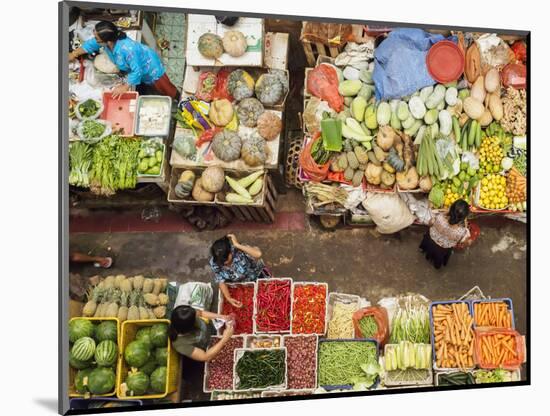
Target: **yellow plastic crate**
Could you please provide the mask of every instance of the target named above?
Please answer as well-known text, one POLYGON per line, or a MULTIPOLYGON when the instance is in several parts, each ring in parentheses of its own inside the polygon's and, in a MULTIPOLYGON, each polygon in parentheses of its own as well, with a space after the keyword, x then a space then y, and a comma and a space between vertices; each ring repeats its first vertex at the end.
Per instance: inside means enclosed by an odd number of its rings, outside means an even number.
POLYGON ((116 388, 116 394, 119 399, 135 400, 148 399, 158 399, 163 398, 177 390, 180 361, 179 354, 171 346, 171 342, 168 338, 167 353, 168 357, 167 364, 167 372, 166 389, 164 393, 139 396, 122 396, 121 385, 123 384, 130 369, 124 359, 123 352, 128 344, 135 339, 138 329, 160 323, 170 324, 169 319, 156 319, 154 320, 136 320, 124 321, 122 325, 120 347, 120 353, 118 362, 118 366, 116 388))
MULTIPOLYGON (((118 358, 117 360, 120 360, 121 351, 121 328, 120 321, 116 318, 106 318, 84 317, 74 317, 69 320, 69 323, 74 320, 79 319, 85 319, 91 321, 95 323, 99 323, 105 321, 115 321, 117 325, 117 344, 119 349, 118 358)), ((74 369, 69 366, 69 397, 74 398, 78 398, 87 397, 87 395, 78 393, 74 386, 74 381, 78 370, 74 369)), ((116 382, 115 384, 115 389, 111 392, 101 395, 92 395, 89 397, 105 397, 114 396, 116 392, 116 382)), ((116 380, 118 380, 118 364, 115 372, 116 380)))

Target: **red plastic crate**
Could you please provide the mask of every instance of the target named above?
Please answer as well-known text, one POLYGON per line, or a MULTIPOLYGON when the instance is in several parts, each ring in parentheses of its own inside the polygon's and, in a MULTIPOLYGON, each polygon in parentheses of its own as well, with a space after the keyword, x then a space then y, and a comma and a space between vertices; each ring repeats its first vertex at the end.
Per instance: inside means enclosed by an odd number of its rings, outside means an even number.
POLYGON ((134 136, 134 130, 137 104, 138 92, 125 92, 121 97, 116 99, 112 97, 112 92, 103 92, 103 100, 104 110, 100 118, 111 122, 113 132, 122 129, 123 131, 122 137, 129 137, 134 136))

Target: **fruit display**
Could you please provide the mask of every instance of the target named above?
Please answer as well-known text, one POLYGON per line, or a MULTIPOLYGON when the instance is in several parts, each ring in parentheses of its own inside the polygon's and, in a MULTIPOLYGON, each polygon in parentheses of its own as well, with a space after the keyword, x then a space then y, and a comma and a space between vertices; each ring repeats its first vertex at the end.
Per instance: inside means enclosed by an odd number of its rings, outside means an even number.
POLYGON ((479 148, 480 162, 480 174, 486 174, 497 173, 501 171, 501 165, 504 154, 501 144, 501 139, 497 136, 492 136, 490 137, 486 137, 482 140, 480 150, 479 148))
POLYGON ((478 205, 483 208, 494 210, 501 210, 507 207, 509 202, 506 191, 506 177, 499 174, 489 174, 482 179, 480 183, 481 185, 480 189, 478 205))
POLYGON ((517 168, 513 167, 508 174, 507 181, 506 194, 511 205, 511 211, 526 211, 526 206, 527 191, 526 189, 527 185, 527 181, 526 177, 521 174, 517 168))
POLYGON ((118 326, 115 320, 94 321, 87 318, 72 318, 69 323, 69 334, 70 348, 69 365, 71 369, 70 381, 73 385, 69 388, 77 395, 88 397, 95 395, 113 394, 115 387, 115 369, 119 351, 118 342, 118 326))
POLYGON ((166 392, 167 386, 168 348, 169 347, 168 330, 168 324, 164 322, 160 322, 147 326, 140 326, 136 333, 134 338, 127 344, 123 352, 123 357, 125 365, 121 369, 128 371, 123 376, 121 385, 119 387, 119 396, 124 397, 130 397, 162 394, 166 392))
MULTIPOLYGON (((121 323, 127 320, 137 320, 160 319, 165 317, 168 298, 166 293, 167 279, 163 278, 149 278, 139 275, 129 278, 122 274, 115 276, 108 276, 89 287, 87 295, 88 299, 82 310, 83 316, 101 318, 118 318, 121 323)), ((106 335, 101 329, 102 339, 113 339, 106 335)))
POLYGON ((148 140, 143 140, 141 146, 138 156, 138 176, 160 176, 164 157, 164 145, 160 139, 150 139, 148 140))
POLYGON ((452 178, 442 182, 444 187, 444 191, 445 197, 443 205, 446 208, 450 207, 456 200, 461 199, 470 202, 472 191, 479 184, 478 170, 466 162, 462 162, 460 168, 460 173, 452 178))

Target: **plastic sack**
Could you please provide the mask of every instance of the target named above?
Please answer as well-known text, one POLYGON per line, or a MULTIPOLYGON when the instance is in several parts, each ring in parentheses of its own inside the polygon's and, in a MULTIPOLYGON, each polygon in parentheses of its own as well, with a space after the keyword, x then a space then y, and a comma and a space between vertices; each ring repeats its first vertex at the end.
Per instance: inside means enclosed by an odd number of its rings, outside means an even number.
POLYGON ((455 249, 461 250, 471 246, 477 239, 479 237, 480 233, 480 227, 475 223, 470 221, 468 224, 469 235, 468 239, 463 242, 459 242, 454 248, 455 249))
POLYGON ((88 120, 82 120, 79 124, 77 128, 77 134, 80 139, 84 142, 92 144, 98 143, 100 141, 104 138, 110 135, 112 131, 111 122, 104 120, 92 120, 86 119, 88 120), (93 121, 104 125, 105 129, 102 134, 98 137, 94 138, 87 138, 84 134, 83 127, 84 129, 84 124, 89 121, 93 121))
POLYGON ((192 159, 195 157, 196 153, 195 136, 192 130, 185 129, 177 132, 172 146, 175 151, 182 157, 186 159, 192 159))
POLYGON ((307 131, 312 134, 316 133, 320 131, 320 122, 322 118, 323 113, 326 112, 333 114, 335 113, 328 105, 325 101, 321 101, 318 97, 311 97, 308 101, 305 107, 303 115, 303 120, 307 131))
POLYGON ((426 55, 433 44, 445 39, 441 34, 430 34, 420 29, 401 28, 392 31, 384 41, 375 49, 374 56, 375 62, 373 74, 373 79, 375 86, 375 92, 377 100, 400 98, 409 95, 422 88, 437 83, 429 74, 426 65, 426 55))
POLYGON ((331 108, 337 112, 342 112, 344 105, 344 98, 339 94, 338 89, 339 82, 336 70, 330 64, 320 64, 309 73, 307 79, 307 90, 313 95, 327 102, 331 108))
POLYGON ((205 143, 207 142, 211 142, 214 136, 219 132, 223 130, 222 128, 213 128, 203 132, 199 137, 199 138, 196 143, 196 147, 199 148, 205 143))
POLYGON ((189 282, 179 286, 174 306, 173 308, 184 305, 190 306, 196 309, 204 310, 208 310, 211 308, 213 296, 213 290, 210 283, 198 282, 189 282))
POLYGON ((330 167, 330 162, 328 162, 324 165, 319 165, 316 163, 311 155, 311 149, 314 143, 318 140, 320 140, 320 132, 318 132, 305 146, 300 153, 299 158, 299 163, 302 169, 308 176, 311 180, 315 181, 320 182, 326 178, 330 167))
POLYGON ((381 349, 386 344, 389 338, 389 323, 388 314, 385 308, 375 306, 373 307, 368 307, 359 309, 353 314, 352 318, 355 334, 355 338, 367 338, 362 333, 359 324, 360 320, 365 317, 372 316, 375 320, 378 327, 378 330, 374 336, 370 337, 378 342, 381 349))
POLYGON ((509 64, 504 67, 501 73, 501 77, 503 85, 507 87, 510 86, 516 89, 522 89, 526 88, 526 66, 520 63, 512 63, 514 64, 509 64))
POLYGON ((478 366, 483 369, 495 369, 500 367, 507 370, 517 370, 525 360, 525 343, 523 338, 520 333, 512 329, 478 328, 475 329, 475 357, 475 361, 478 366), (499 365, 493 360, 489 361, 483 358, 486 354, 482 352, 487 348, 486 343, 483 339, 485 337, 498 335, 509 336, 515 340, 515 347, 513 350, 515 354, 514 358, 499 365))
POLYGON ((410 193, 404 192, 405 193, 400 193, 400 197, 404 200, 412 214, 414 215, 419 223, 425 225, 429 225, 433 217, 432 212, 428 198, 423 194, 410 193), (419 194, 422 197, 418 197, 419 194))
POLYGON ((511 47, 511 49, 514 54, 516 60, 522 63, 525 63, 527 58, 526 44, 522 41, 516 41, 511 47))
POLYGON ((363 202, 363 206, 367 211, 373 221, 377 226, 376 230, 382 234, 392 234, 410 226, 414 222, 415 218, 404 201, 396 193, 367 193, 367 197, 363 202))
POLYGON ((226 99, 232 102, 234 100, 228 90, 228 80, 231 70, 230 70, 224 68, 219 71, 217 75, 216 81, 216 85, 214 89, 211 94, 211 100, 220 99, 226 99))
POLYGON ((201 100, 208 101, 212 101, 212 94, 216 88, 217 80, 217 75, 213 72, 207 71, 209 72, 203 72, 199 77, 197 89, 196 93, 196 97, 201 100))
POLYGON ((477 38, 476 42, 480 51, 481 63, 482 68, 487 67, 499 67, 507 64, 512 61, 515 57, 513 52, 505 41, 503 40, 497 35, 493 33, 491 34, 487 33, 477 38))

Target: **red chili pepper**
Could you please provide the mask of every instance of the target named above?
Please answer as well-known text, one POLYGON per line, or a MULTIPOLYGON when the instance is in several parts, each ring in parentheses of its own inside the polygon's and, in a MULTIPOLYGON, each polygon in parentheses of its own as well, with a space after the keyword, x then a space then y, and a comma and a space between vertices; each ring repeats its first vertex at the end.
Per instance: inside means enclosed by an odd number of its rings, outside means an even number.
POLYGON ((292 332, 298 334, 323 334, 325 330, 326 298, 327 295, 325 286, 316 284, 302 284, 300 285, 295 285, 294 290, 292 332))
POLYGON ((291 291, 290 281, 272 279, 266 282, 260 282, 258 287, 257 300, 257 308, 256 325, 259 331, 264 332, 284 332, 290 330, 290 289, 291 291))
POLYGON ((237 284, 233 286, 228 287, 231 297, 241 302, 243 307, 237 308, 224 300, 222 304, 222 314, 227 315, 234 314, 236 322, 234 334, 253 334, 253 313, 254 307, 253 303, 254 291, 254 287, 250 285, 241 285, 237 284))

